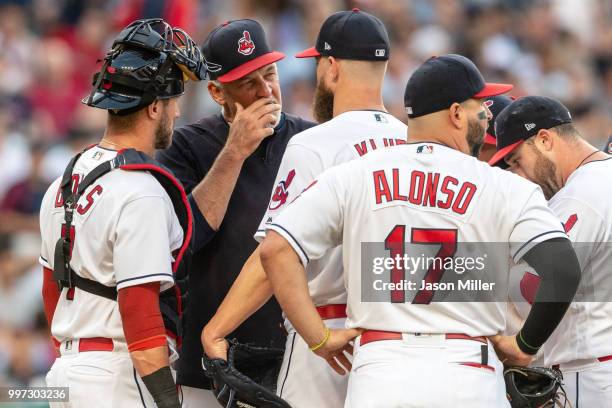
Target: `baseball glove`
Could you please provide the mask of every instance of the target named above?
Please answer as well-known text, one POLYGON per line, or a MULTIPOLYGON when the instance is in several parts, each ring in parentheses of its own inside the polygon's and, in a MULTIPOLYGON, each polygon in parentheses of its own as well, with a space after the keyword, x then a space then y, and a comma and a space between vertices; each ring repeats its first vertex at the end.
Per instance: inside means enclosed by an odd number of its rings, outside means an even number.
POLYGON ((235 339, 229 341, 229 349, 227 355, 227 361, 220 359, 210 359, 205 355, 201 361, 207 377, 213 380, 213 392, 221 406, 228 408, 232 407, 241 408, 291 408, 289 404, 281 398, 275 395, 276 383, 283 357, 284 350, 275 348, 253 346, 239 343, 235 339))
POLYGON ((541 367, 509 367, 504 372, 504 378, 506 386, 506 392, 512 408, 544 408, 559 406, 565 406, 567 402, 562 385, 562 373, 556 369, 541 367), (563 405, 561 405, 561 399, 563 399, 563 405))

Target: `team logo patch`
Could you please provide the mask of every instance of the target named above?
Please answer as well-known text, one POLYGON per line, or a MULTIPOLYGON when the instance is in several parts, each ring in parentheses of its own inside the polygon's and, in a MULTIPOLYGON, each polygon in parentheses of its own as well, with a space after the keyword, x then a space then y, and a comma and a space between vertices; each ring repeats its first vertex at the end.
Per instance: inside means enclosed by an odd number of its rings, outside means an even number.
POLYGON ((417 153, 420 154, 432 154, 433 152, 434 147, 431 145, 422 145, 417 148, 417 153))
POLYGON ((92 157, 95 160, 99 160, 101 159, 103 154, 101 153, 103 152, 96 151, 92 157))
POLYGON ((243 34, 243 38, 242 36, 238 41, 238 52, 242 54, 247 56, 252 54, 255 49, 255 45, 251 38, 249 31, 244 30, 243 34))
POLYGON ((376 49, 375 52, 375 56, 378 57, 385 57, 386 53, 386 50, 384 49, 376 49))
POLYGON ((293 168, 288 174, 285 180, 280 181, 275 190, 269 205, 269 210, 275 210, 279 208, 286 203, 289 196, 288 189, 293 180, 295 176, 295 171, 293 168))
POLYGON ((326 42, 324 42, 324 50, 328 51, 332 49, 331 48, 330 44, 329 44, 326 42))

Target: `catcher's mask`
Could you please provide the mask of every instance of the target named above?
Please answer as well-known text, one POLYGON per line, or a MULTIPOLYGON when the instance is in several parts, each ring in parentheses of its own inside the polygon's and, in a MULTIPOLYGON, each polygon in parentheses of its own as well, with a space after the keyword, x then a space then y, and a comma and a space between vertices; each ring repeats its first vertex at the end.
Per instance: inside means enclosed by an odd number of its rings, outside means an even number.
POLYGON ((83 103, 93 107, 110 110, 119 115, 131 113, 150 104, 156 99, 165 99, 182 95, 184 91, 184 82, 189 79, 196 81, 205 79, 206 69, 200 50, 188 34, 178 28, 173 28, 162 19, 136 20, 121 31, 106 56, 100 71, 93 76, 93 88, 89 96, 83 99, 83 103))
POLYGON ((504 372, 504 378, 506 386, 506 392, 512 408, 542 408, 565 407, 568 401, 563 388, 563 377, 561 372, 557 369, 552 369, 541 367, 509 367, 504 372))

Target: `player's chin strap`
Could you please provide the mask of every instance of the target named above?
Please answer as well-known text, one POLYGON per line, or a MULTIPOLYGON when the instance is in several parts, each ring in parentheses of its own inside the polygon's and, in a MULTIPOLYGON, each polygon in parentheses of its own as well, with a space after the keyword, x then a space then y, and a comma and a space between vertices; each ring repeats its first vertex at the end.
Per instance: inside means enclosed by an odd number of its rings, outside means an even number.
POLYGON ((98 179, 114 169, 137 170, 149 171, 160 183, 168 193, 184 233, 183 243, 176 257, 173 273, 175 271, 190 241, 192 228, 190 207, 182 189, 169 172, 164 169, 156 162, 144 154, 133 149, 119 151, 114 159, 102 163, 92 170, 81 182, 73 183, 73 172, 75 164, 81 155, 90 148, 87 148, 72 158, 64 172, 60 185, 65 217, 61 235, 55 246, 53 278, 58 284, 59 289, 76 287, 84 291, 113 300, 117 300, 117 289, 78 275, 70 266, 74 235, 71 234, 74 212, 78 202, 85 190, 98 179), (78 188, 74 189, 73 184, 78 185, 78 188))

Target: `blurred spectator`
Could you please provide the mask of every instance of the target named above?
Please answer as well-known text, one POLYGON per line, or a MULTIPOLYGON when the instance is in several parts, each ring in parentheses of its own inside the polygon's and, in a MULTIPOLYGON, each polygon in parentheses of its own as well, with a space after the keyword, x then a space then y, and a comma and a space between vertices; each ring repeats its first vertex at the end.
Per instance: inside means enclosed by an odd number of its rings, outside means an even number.
POLYGON ((32 165, 30 175, 26 173, 25 177, 8 188, 2 200, 0 200, 0 234, 13 233, 28 231, 39 232, 39 226, 38 214, 40 210, 40 205, 45 192, 49 183, 43 176, 41 171, 45 150, 42 144, 33 144, 30 151, 32 165))

